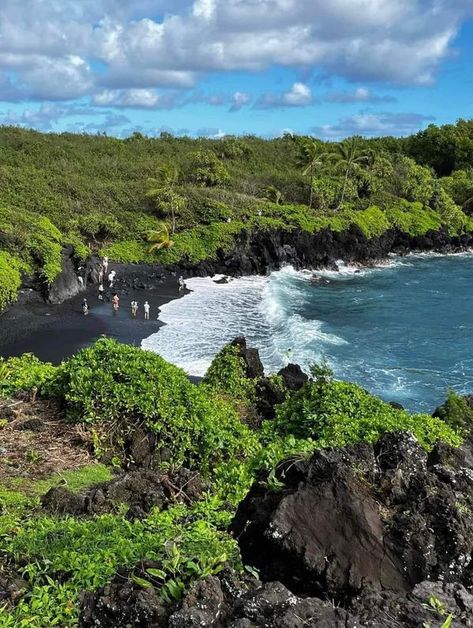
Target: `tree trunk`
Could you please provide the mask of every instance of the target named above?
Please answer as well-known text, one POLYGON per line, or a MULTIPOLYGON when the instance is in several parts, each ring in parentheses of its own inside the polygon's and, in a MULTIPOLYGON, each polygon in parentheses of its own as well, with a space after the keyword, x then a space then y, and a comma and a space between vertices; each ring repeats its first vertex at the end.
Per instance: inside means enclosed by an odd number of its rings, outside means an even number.
POLYGON ((347 167, 346 171, 343 185, 339 204, 338 205, 337 210, 340 210, 344 200, 346 190, 346 186, 348 181, 349 169, 349 167, 347 167))

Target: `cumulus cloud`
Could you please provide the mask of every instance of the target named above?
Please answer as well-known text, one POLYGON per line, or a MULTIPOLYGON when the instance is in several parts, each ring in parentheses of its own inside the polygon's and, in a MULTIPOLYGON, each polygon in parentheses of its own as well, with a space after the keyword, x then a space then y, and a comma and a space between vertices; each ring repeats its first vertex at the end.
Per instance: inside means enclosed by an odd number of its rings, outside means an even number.
POLYGON ((322 138, 336 140, 353 135, 361 135, 366 137, 394 135, 395 136, 402 136, 417 132, 428 122, 434 121, 434 117, 417 113, 406 113, 376 112, 364 111, 357 114, 343 118, 336 125, 325 125, 311 128, 311 133, 322 138))
POLYGON ((313 100, 311 89, 305 83, 295 82, 289 91, 280 94, 266 93, 262 94, 255 103, 255 107, 262 109, 288 107, 303 107, 312 104, 313 100))
POLYGON ((359 87, 352 91, 337 91, 329 92, 326 94, 324 99, 328 102, 345 104, 352 103, 383 103, 395 102, 396 100, 393 96, 385 95, 378 95, 371 90, 365 87, 359 87))
MULTIPOLYGON (((97 94, 105 90, 147 90, 164 87, 188 89, 196 85, 203 74, 230 71, 261 71, 277 65, 332 74, 358 81, 378 81, 405 84, 431 84, 440 64, 450 53, 453 40, 460 26, 473 12, 472 0, 338 0, 138 0, 134 2, 110 0, 3 0, 0 7, 0 72, 13 73, 20 92, 10 91, 9 97, 59 100, 97 94)), ((298 106, 305 93, 287 94, 286 106, 298 106)))
POLYGON ((160 94, 154 90, 144 89, 131 89, 129 90, 105 90, 95 95, 93 99, 93 103, 98 106, 110 106, 122 108, 162 109, 173 109, 181 102, 181 95, 176 93, 170 93, 160 94))
POLYGON ((245 106, 250 104, 252 100, 252 96, 247 93, 238 91, 233 94, 232 99, 230 110, 232 112, 238 111, 245 106))
POLYGON ((43 131, 53 131, 59 122, 72 118, 80 118, 82 121, 69 124, 69 130, 92 132, 101 132, 121 126, 130 122, 128 118, 109 110, 98 110, 92 107, 69 104, 43 103, 37 108, 29 107, 21 112, 9 110, 0 113, 0 124, 5 125, 18 126, 30 128, 36 128, 43 131), (90 122, 83 121, 92 118, 90 122))

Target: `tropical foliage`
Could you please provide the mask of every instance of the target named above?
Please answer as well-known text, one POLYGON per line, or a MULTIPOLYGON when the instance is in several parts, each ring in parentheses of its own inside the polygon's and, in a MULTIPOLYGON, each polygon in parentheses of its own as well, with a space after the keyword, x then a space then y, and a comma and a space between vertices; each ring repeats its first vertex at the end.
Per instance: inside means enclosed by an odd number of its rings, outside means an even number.
MULTIPOLYGON (((23 479, 15 486, 0 485, 0 535, 2 539, 2 559, 19 572, 27 588, 21 590, 14 604, 6 603, 0 608, 0 626, 77 626, 79 594, 107 584, 119 571, 131 570, 130 578, 135 587, 153 588, 165 603, 176 603, 192 582, 218 572, 225 566, 243 569, 236 542, 226 531, 237 506, 262 470, 271 471, 285 456, 308 457, 315 448, 375 440, 382 432, 409 428, 428 450, 436 439, 458 446, 465 424, 464 406, 458 420, 458 400, 449 397, 445 420, 395 409, 352 384, 334 381, 327 366, 313 366, 311 380, 299 392, 283 394, 275 421, 266 421, 259 429, 252 430, 243 423, 251 411, 259 382, 248 380, 238 344, 226 347, 216 356, 203 383, 194 386, 183 372, 156 355, 103 338, 92 347, 81 351, 56 369, 29 356, 0 363, 0 395, 13 395, 19 391, 35 389, 45 398, 63 405, 68 420, 83 431, 88 426, 100 441, 95 454, 110 460, 109 446, 113 449, 115 464, 129 465, 131 461, 121 448, 128 435, 142 426, 156 436, 156 451, 167 456, 159 464, 160 473, 184 463, 202 478, 210 488, 194 503, 172 505, 167 509, 154 508, 141 519, 131 517, 123 503, 112 513, 82 517, 48 515, 39 506, 39 497, 57 483, 52 477, 35 481, 23 479)), ((104 465, 93 464, 62 476, 71 491, 78 491, 112 476, 104 465)), ((275 377, 270 381, 283 392, 282 379, 275 377)), ((275 474, 266 475, 269 485, 275 474)))
MULTIPOLYGON (((90 249, 100 249, 118 261, 149 261, 148 232, 160 231, 163 220, 168 224, 175 245, 171 257, 165 247, 154 247, 152 254, 163 261, 185 255, 185 244, 197 237, 205 241, 202 246, 192 242, 191 259, 202 259, 231 244, 242 229, 280 228, 316 230, 341 219, 344 226, 357 221, 356 214, 375 206, 385 213, 388 226, 412 228, 416 236, 433 223, 457 233, 470 228, 469 216, 473 213, 473 121, 459 121, 456 126, 430 127, 414 136, 402 139, 388 138, 366 139, 356 136, 339 144, 290 135, 268 141, 252 136, 194 140, 165 133, 157 139, 135 134, 124 140, 111 137, 63 134, 46 134, 9 127, 0 128, 2 163, 0 170, 0 250, 14 256, 17 264, 22 263, 29 272, 38 270, 48 283, 59 273, 61 246, 72 243, 79 259, 85 257, 90 249), (219 228, 228 221, 236 225, 228 242, 228 232, 219 228), (408 220, 404 215, 406 202, 413 203, 408 220), (428 213, 416 216, 419 207, 428 213)), ((2 297, 1 308, 11 298, 2 297)))

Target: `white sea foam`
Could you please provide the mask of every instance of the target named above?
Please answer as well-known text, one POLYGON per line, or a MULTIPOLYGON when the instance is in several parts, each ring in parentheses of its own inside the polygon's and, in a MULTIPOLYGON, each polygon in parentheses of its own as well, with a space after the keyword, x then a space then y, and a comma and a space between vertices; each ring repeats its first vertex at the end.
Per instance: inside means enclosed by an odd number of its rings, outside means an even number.
POLYGON ((239 335, 244 335, 250 344, 259 348, 263 363, 268 372, 276 371, 291 359, 305 366, 322 355, 321 348, 325 345, 344 344, 344 340, 336 335, 324 332, 324 322, 306 319, 297 312, 303 304, 304 290, 312 274, 307 271, 296 271, 290 266, 267 277, 248 277, 229 279, 227 283, 216 283, 220 278, 194 278, 187 281, 187 286, 192 292, 181 299, 172 301, 161 308, 160 319, 165 325, 155 334, 143 340, 142 347, 158 353, 171 362, 183 368, 191 375, 203 376, 218 349, 239 335))
POLYGON ((191 293, 162 307, 160 319, 165 324, 159 331, 143 341, 142 346, 156 352, 193 375, 203 376, 217 351, 238 335, 244 335, 251 346, 258 347, 267 372, 275 372, 290 360, 305 367, 326 356, 337 377, 356 381, 387 399, 394 399, 411 408, 419 408, 419 393, 424 408, 432 399, 439 402, 449 385, 460 392, 470 392, 473 379, 473 360, 462 347, 473 332, 473 324, 468 316, 469 290, 473 277, 471 266, 430 253, 402 257, 390 256, 386 262, 373 267, 357 267, 338 262, 338 271, 316 270, 328 283, 312 284, 313 271, 298 271, 287 267, 266 277, 227 278, 227 283, 215 283, 222 277, 189 279, 187 283, 191 293), (447 297, 452 281, 456 287, 454 293, 458 306, 451 311, 447 297), (458 344, 454 361, 447 360, 449 348, 458 344), (436 361, 437 344, 443 356, 436 361), (439 370, 431 369, 438 362, 439 370))

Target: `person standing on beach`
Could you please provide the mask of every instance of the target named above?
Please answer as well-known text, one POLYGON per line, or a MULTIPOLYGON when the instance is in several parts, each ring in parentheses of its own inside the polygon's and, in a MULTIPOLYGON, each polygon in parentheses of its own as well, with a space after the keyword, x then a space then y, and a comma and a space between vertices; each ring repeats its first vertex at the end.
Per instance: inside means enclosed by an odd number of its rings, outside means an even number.
POLYGON ((108 266, 109 260, 108 256, 105 256, 103 259, 103 269, 104 273, 107 273, 108 269, 108 266))
POLYGON ((119 298, 117 293, 114 293, 113 297, 112 298, 112 305, 114 313, 118 312, 119 308, 119 298))
POLYGON ((131 304, 131 314, 132 318, 136 318, 138 310, 138 302, 134 301, 132 301, 131 304))
POLYGON ((181 275, 178 280, 179 291, 182 291, 185 287, 185 283, 182 275, 181 275))
POLYGON ((98 289, 98 299, 102 301, 103 301, 104 289, 103 285, 101 282, 98 289))
POLYGON ((82 302, 82 309, 84 316, 87 316, 88 314, 89 308, 88 304, 87 299, 84 298, 82 302))
POLYGON ((149 320, 150 308, 148 301, 145 301, 144 306, 144 318, 145 320, 149 320))
POLYGON ((114 283, 115 275, 116 274, 115 271, 111 270, 108 276, 109 286, 109 288, 112 288, 114 283))

